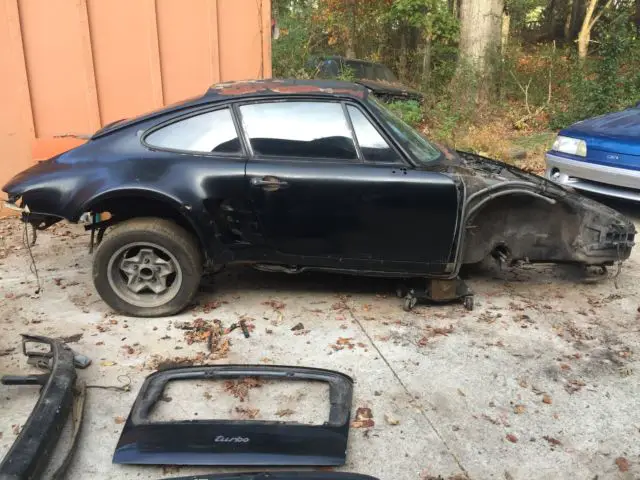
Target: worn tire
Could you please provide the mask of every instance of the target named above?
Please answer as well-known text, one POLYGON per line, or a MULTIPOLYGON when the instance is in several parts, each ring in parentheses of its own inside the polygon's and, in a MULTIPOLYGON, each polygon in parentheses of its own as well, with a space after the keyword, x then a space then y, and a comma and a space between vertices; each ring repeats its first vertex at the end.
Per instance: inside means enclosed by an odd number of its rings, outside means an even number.
POLYGON ((111 229, 97 248, 93 260, 93 278, 95 287, 102 299, 112 308, 121 313, 136 317, 152 317, 172 315, 182 310, 191 302, 198 290, 202 274, 203 266, 202 253, 194 236, 172 221, 159 218, 135 218, 118 224, 111 229), (181 270, 182 277, 180 286, 175 296, 162 305, 148 307, 135 305, 122 298, 113 288, 108 278, 108 268, 110 260, 121 249, 134 242, 151 242, 165 249, 174 256, 181 270))

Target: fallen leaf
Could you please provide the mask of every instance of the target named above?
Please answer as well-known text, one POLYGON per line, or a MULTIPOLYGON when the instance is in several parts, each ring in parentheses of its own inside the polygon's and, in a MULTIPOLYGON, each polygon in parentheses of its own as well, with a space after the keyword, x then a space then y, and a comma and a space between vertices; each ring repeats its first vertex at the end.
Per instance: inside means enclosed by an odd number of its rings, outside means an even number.
POLYGON ((516 443, 518 442, 518 438, 513 434, 507 434, 506 437, 506 439, 512 443, 516 443))
POLYGON ((519 404, 518 404, 514 406, 514 413, 518 414, 522 414, 525 413, 526 409, 525 405, 519 404))
POLYGON ((126 420, 125 417, 121 416, 117 416, 114 418, 114 422, 117 424, 123 424, 125 421, 126 420))
POLYGON ((247 398, 250 389, 261 387, 263 382, 259 378, 253 377, 246 377, 238 381, 231 380, 227 380, 224 385, 224 389, 242 402, 247 398))
POLYGON ((281 409, 276 412, 276 414, 278 417, 282 417, 289 416, 295 413, 293 410, 289 409, 281 409))
POLYGON ((239 413, 242 417, 250 419, 255 419, 257 415, 258 415, 260 411, 259 409, 255 409, 243 407, 236 407, 235 409, 236 413, 239 413))
POLYGON ((269 300, 261 303, 264 305, 271 306, 273 309, 278 310, 285 308, 286 304, 280 301, 274 300, 269 300))
POLYGON ((99 364, 104 367, 108 367, 116 365, 116 362, 110 361, 103 361, 99 364))
POLYGON ((562 445, 561 441, 558 440, 552 437, 547 436, 543 436, 543 440, 544 439, 552 445, 555 446, 562 445))
POLYGON ((295 331, 304 330, 304 326, 303 323, 300 322, 291 328, 291 331, 295 331))
POLYGON ((375 424, 373 418, 372 409, 365 407, 359 407, 356 411, 355 420, 351 424, 351 428, 372 428, 375 424))
POLYGON ((630 463, 629 462, 626 458, 622 457, 617 457, 619 458, 616 458, 615 462, 621 472, 626 472, 628 471, 630 467, 630 463))
POLYGON ((386 415, 385 413, 385 420, 387 423, 388 424, 394 426, 399 424, 400 423, 399 419, 398 419, 392 415, 387 413, 386 415))
POLYGON ((544 394, 543 397, 542 402, 546 404, 552 404, 552 398, 548 394, 544 394))

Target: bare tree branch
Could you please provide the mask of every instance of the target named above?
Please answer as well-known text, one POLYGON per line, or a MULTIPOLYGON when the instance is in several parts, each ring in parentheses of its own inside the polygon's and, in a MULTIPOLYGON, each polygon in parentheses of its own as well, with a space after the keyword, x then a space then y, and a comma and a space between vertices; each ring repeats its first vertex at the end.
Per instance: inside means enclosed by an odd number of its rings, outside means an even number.
POLYGON ((595 24, 601 17, 605 10, 608 9, 611 4, 612 4, 613 0, 607 0, 606 4, 605 4, 602 8, 593 18, 590 24, 589 29, 592 29, 595 24))

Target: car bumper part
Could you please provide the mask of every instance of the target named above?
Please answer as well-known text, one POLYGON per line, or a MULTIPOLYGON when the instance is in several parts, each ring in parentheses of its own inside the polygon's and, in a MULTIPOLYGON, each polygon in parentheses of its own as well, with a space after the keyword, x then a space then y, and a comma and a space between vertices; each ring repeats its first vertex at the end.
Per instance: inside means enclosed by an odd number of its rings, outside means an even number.
POLYGON ((164 480, 378 480, 374 477, 359 474, 336 472, 310 471, 304 472, 262 472, 217 474, 177 477, 164 480))
POLYGON ((76 398, 75 406, 74 401, 76 377, 75 367, 77 363, 74 352, 63 343, 42 336, 22 335, 23 352, 28 358, 28 363, 49 371, 45 375, 5 376, 1 379, 3 385, 41 385, 42 389, 37 403, 19 435, 0 465, 0 480, 41 478, 47 467, 55 446, 72 410, 75 417, 71 444, 59 468, 49 478, 61 478, 73 452, 80 426, 84 401, 84 388, 76 398), (46 353, 27 350, 30 344, 37 344, 48 346, 50 350, 46 353))
POLYGON ((561 185, 592 193, 634 201, 640 201, 640 171, 614 167, 570 159, 551 153, 546 154, 546 177, 551 180, 561 185))
POLYGON ((329 466, 345 464, 353 383, 350 377, 335 371, 310 368, 255 365, 217 365, 173 369, 157 372, 147 377, 127 419, 113 457, 113 462, 119 464, 229 465, 318 465, 329 466), (161 396, 169 381, 204 380, 226 380, 244 377, 254 377, 273 380, 326 382, 329 386, 330 404, 329 420, 322 425, 307 425, 295 423, 264 421, 203 420, 151 422, 148 415, 161 396))

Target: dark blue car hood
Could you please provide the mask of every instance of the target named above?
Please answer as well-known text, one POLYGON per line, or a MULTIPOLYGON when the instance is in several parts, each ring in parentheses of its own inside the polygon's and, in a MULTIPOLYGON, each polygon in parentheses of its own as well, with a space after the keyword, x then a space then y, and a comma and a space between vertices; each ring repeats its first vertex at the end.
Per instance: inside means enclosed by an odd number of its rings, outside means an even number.
POLYGON ((561 131, 560 135, 586 140, 587 145, 587 157, 583 158, 571 156, 575 160, 621 168, 640 170, 640 108, 631 108, 626 110, 612 113, 588 119, 574 124, 561 131))
POLYGON ((622 111, 603 115, 578 122, 562 130, 559 134, 586 140, 588 149, 593 149, 630 155, 640 155, 640 108, 632 108, 622 111))
POLYGON ((640 108, 631 108, 623 111, 606 114, 578 122, 567 128, 566 131, 575 131, 590 135, 602 136, 629 139, 633 139, 640 144, 640 108))

